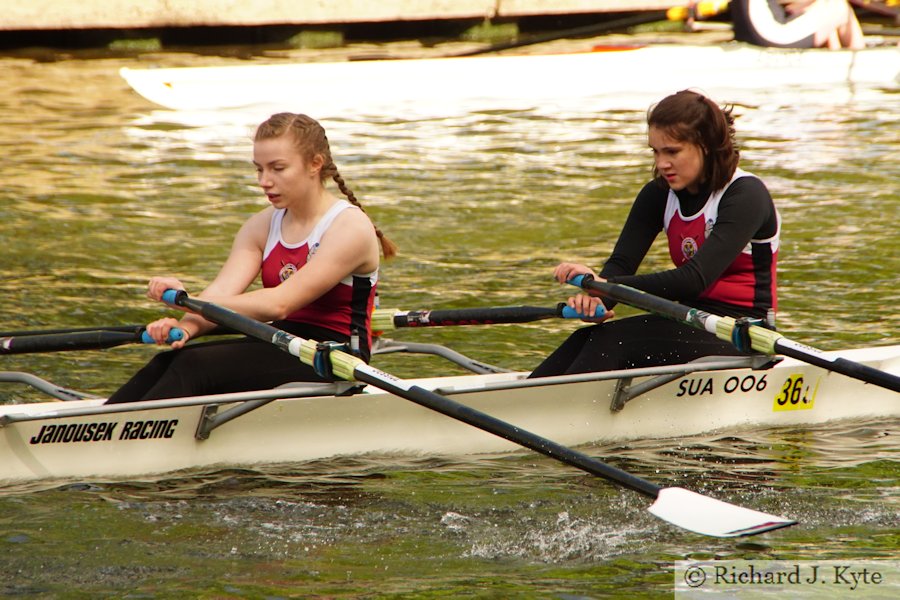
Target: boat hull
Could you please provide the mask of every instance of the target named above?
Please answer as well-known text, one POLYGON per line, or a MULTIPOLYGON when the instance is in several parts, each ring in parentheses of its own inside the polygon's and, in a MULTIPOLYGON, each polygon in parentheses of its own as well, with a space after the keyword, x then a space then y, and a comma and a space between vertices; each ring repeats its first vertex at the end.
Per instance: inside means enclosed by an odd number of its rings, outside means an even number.
MULTIPOLYGON (((599 107, 646 108, 647 102, 684 88, 697 88, 734 103, 748 92, 755 94, 813 87, 820 91, 830 86, 897 85, 900 81, 900 48, 876 48, 858 51, 832 51, 762 48, 740 44, 697 46, 672 44, 611 49, 581 53, 305 63, 290 63, 189 68, 121 69, 121 75, 135 91, 152 102, 173 110, 197 111, 257 107, 263 112, 286 110, 308 113, 318 118, 354 116, 444 116, 472 110, 558 108, 577 105, 599 107)), ((826 101, 829 94, 819 93, 808 101, 826 101)))
MULTIPOLYGON (((210 412, 205 405, 161 406, 153 402, 100 407, 99 399, 0 406, 0 418, 7 422, 0 429, 0 484, 44 480, 98 480, 142 477, 195 468, 244 467, 265 464, 299 462, 362 454, 446 456, 508 452, 520 449, 514 444, 377 389, 368 388, 361 394, 276 399, 213 429, 205 439, 196 433, 210 412), (99 414, 66 416, 93 409, 99 414)), ((523 383, 521 373, 474 375, 418 380, 418 384, 503 420, 567 446, 606 441, 677 437, 747 428, 811 425, 842 419, 894 418, 900 416, 900 394, 787 358, 767 370, 733 369, 689 373, 629 400, 619 412, 610 411, 619 379, 586 381, 530 380, 523 383)), ((840 352, 846 357, 895 374, 900 373, 900 346, 840 352)), ((223 401, 213 404, 219 414, 240 403, 223 401)))

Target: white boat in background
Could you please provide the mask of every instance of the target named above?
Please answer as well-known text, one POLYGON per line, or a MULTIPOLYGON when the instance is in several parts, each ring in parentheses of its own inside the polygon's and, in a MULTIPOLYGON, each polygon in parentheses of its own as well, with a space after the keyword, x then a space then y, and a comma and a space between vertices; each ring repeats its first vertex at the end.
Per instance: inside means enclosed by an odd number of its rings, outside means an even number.
MULTIPOLYGON (((208 469, 297 462, 356 455, 376 455, 453 456, 516 451, 520 446, 375 387, 351 383, 305 384, 255 392, 110 405, 21 372, 0 373, 0 381, 27 384, 67 402, 53 401, 0 405, 0 485, 45 481, 129 479, 166 474, 185 469, 208 469)), ((787 357, 773 364, 757 364, 761 357, 724 357, 681 365, 528 380, 525 373, 497 372, 473 361, 480 374, 409 380, 414 384, 569 447, 595 442, 677 437, 747 428, 812 425, 840 419, 886 419, 900 417, 900 394, 787 357)), ((900 374, 900 344, 830 353, 894 374, 900 374)), ((381 347, 380 352, 407 351, 406 344, 381 347)))
POLYGON ((808 100, 827 103, 832 92, 838 100, 857 88, 877 86, 894 88, 900 85, 900 47, 884 47, 853 51, 806 50, 763 48, 735 43, 716 45, 658 45, 601 47, 592 52, 307 63, 250 64, 191 68, 122 68, 120 74, 135 91, 152 102, 172 110, 193 111, 258 108, 262 112, 285 110, 308 113, 319 118, 361 116, 445 116, 474 110, 561 109, 593 100, 603 107, 643 108, 663 95, 685 88, 697 88, 724 102, 740 102, 745 96, 806 88, 817 90, 808 100))

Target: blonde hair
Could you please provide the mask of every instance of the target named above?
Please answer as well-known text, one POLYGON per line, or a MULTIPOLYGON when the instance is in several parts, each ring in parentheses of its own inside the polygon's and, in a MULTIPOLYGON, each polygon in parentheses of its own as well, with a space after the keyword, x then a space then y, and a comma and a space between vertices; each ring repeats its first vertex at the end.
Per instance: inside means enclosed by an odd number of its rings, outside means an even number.
MULTIPOLYGON (((273 115, 258 126, 253 139, 258 141, 277 138, 289 133, 293 136, 294 145, 306 163, 312 162, 319 155, 324 162, 319 174, 322 183, 330 177, 351 203, 365 212, 364 208, 342 178, 333 160, 325 130, 318 121, 306 115, 284 112, 273 115)), ((373 223, 384 257, 389 260, 397 254, 398 247, 373 223)))

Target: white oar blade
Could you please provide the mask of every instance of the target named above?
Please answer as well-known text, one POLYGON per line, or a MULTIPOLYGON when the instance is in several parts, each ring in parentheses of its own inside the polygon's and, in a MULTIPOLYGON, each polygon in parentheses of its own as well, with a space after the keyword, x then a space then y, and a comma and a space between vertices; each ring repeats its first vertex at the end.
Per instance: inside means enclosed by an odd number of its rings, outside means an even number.
POLYGON ((741 507, 696 493, 682 488, 671 487, 661 489, 656 500, 648 510, 654 515, 679 527, 704 535, 716 537, 733 537, 754 535, 780 528, 795 525, 796 521, 741 507))

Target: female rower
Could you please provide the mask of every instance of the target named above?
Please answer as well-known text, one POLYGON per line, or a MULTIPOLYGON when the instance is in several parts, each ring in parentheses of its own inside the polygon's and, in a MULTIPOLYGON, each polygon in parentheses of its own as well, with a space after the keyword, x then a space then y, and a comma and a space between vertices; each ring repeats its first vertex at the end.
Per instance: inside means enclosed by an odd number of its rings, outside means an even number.
MULTIPOLYGON (((776 303, 776 264, 781 221, 768 190, 760 179, 738 168, 739 153, 734 137, 734 121, 730 107, 724 110, 700 93, 684 90, 667 97, 648 110, 648 141, 654 157, 653 178, 638 194, 613 251, 597 277, 591 267, 566 261, 557 266, 553 276, 562 284, 581 273, 629 286, 717 314, 765 319, 773 326, 776 303), (660 231, 665 232, 674 268, 658 272, 636 275, 639 266, 660 231)), ((599 318, 585 319, 599 324, 577 330, 533 372, 532 377, 611 370, 686 362, 703 356, 741 354, 734 346, 705 331, 655 315, 642 315, 606 322, 612 315, 613 303, 588 295, 580 294, 568 299, 568 305, 586 315, 596 315, 598 306, 607 311, 599 318)))
POLYGON ((736 40, 762 46, 803 48, 826 47, 830 49, 861 49, 865 47, 864 35, 853 9, 846 0, 800 0, 788 2, 783 6, 778 0, 731 0, 731 13, 736 40))
MULTIPOLYGON (((370 358, 372 313, 379 266, 379 243, 386 259, 396 254, 396 246, 371 222, 335 167, 323 126, 306 115, 279 112, 258 126, 254 137, 253 156, 258 182, 271 205, 250 217, 237 232, 228 258, 212 283, 197 296, 305 338, 349 344, 358 341, 358 353, 365 361, 370 358), (324 185, 330 176, 348 200, 336 198, 324 185), (246 291, 260 274, 263 288, 246 291)), ((195 313, 186 313, 181 319, 163 318, 148 324, 147 331, 158 343, 163 344, 173 326, 184 330, 185 338, 172 344, 173 351, 161 352, 107 400, 112 403, 263 389, 294 381, 323 381, 312 368, 271 344, 247 337, 184 345, 216 326, 195 313)), ((166 289, 185 289, 180 280, 170 277, 153 277, 149 283, 147 296, 158 301, 166 289)))

